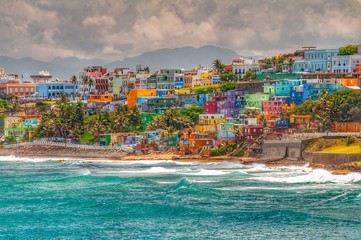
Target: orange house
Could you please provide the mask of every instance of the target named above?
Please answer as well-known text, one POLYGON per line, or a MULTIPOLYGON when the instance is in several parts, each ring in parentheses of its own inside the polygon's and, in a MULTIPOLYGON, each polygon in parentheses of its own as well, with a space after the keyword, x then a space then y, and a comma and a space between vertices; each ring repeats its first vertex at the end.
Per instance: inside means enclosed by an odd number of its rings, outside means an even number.
POLYGON ((341 87, 350 86, 359 86, 359 82, 358 78, 342 78, 341 81, 341 87))
POLYGON ((288 104, 284 104, 282 107, 282 112, 290 112, 295 110, 296 108, 296 104, 293 104, 293 103, 289 105, 288 104))
POLYGON ((137 105, 137 101, 138 97, 156 97, 156 89, 134 89, 130 91, 127 97, 127 102, 128 108, 132 108, 136 106, 137 105))
POLYGON ((333 127, 334 125, 334 131, 337 132, 360 132, 361 130, 361 123, 359 122, 334 122, 333 127))
POLYGON ((203 149, 210 149, 214 146, 213 139, 190 139, 189 142, 189 147, 192 152, 197 153, 201 151, 203 149))
POLYGON ((112 102, 113 100, 113 96, 109 94, 103 94, 101 95, 90 95, 90 97, 88 101, 89 102, 112 102))

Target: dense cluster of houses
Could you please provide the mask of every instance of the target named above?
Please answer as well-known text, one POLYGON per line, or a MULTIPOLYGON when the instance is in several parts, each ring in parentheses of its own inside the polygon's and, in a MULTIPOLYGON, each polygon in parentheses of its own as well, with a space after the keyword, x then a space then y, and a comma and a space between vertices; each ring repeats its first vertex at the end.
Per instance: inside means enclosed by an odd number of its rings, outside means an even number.
MULTIPOLYGON (((268 69, 262 70, 262 60, 234 58, 231 64, 225 66, 224 71, 233 72, 239 80, 250 70, 256 71, 256 78, 249 83, 237 84, 235 89, 223 92, 214 92, 206 94, 197 94, 193 88, 197 86, 208 86, 221 83, 221 79, 218 73, 211 68, 201 67, 192 70, 174 69, 164 69, 154 72, 150 72, 148 67, 143 65, 137 65, 135 70, 127 68, 118 68, 111 72, 100 66, 91 66, 84 69, 77 77, 77 81, 71 80, 64 81, 52 80, 52 76, 47 71, 31 76, 32 81, 20 81, 16 75, 8 74, 1 68, 0 94, 29 98, 52 99, 57 98, 61 94, 67 94, 71 100, 81 100, 87 103, 88 111, 112 111, 116 105, 126 105, 130 107, 136 107, 141 110, 142 134, 128 133, 116 133, 101 135, 100 144, 105 145, 122 145, 139 150, 154 149, 159 149, 176 146, 185 152, 196 152, 216 147, 225 142, 236 142, 240 136, 250 145, 254 144, 255 140, 265 135, 269 138, 279 138, 283 134, 287 134, 306 128, 317 128, 312 122, 310 115, 293 115, 287 120, 283 120, 282 115, 291 112, 307 99, 317 100, 322 90, 331 93, 348 89, 360 89, 361 63, 361 47, 355 55, 338 56, 338 49, 323 49, 307 48, 290 55, 296 60, 292 67, 292 71, 276 73, 268 69), (176 133, 169 133, 163 129, 155 131, 145 131, 148 124, 152 121, 154 117, 171 108, 185 108, 194 105, 204 107, 204 113, 199 115, 199 124, 192 129, 185 129, 176 133)), ((4 128, 4 135, 14 134, 18 140, 26 129, 34 127, 38 122, 39 117, 19 113, 5 117, 4 128)), ((360 131, 360 124, 354 123, 335 123, 335 131, 360 131)))

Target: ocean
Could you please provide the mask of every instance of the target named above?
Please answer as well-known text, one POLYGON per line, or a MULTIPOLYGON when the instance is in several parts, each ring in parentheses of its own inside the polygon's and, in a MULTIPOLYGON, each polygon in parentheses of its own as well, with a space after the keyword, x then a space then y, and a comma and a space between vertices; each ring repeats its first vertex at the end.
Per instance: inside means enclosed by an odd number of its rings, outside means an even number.
POLYGON ((232 162, 212 163, 189 163, 170 161, 139 161, 135 162, 97 161, 71 161, 63 162, 47 159, 33 159, 9 157, 0 157, 0 239, 268 239, 361 239, 361 174, 333 175, 326 170, 304 167, 282 167, 268 168, 262 165, 244 165, 232 162))

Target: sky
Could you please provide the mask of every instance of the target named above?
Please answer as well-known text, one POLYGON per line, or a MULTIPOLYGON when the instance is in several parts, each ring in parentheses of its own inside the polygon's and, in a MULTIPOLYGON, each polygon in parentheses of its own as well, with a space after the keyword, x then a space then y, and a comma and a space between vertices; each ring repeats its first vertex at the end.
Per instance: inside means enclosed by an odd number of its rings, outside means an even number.
POLYGON ((361 0, 85 0, 0 0, 0 55, 15 57, 31 57, 41 60, 48 60, 58 57, 98 58, 105 60, 119 60, 162 48, 175 48, 187 46, 199 47, 206 45, 213 45, 230 49, 244 56, 252 56, 256 55, 269 56, 281 53, 291 52, 304 46, 316 46, 320 48, 337 48, 350 43, 361 43, 361 0))

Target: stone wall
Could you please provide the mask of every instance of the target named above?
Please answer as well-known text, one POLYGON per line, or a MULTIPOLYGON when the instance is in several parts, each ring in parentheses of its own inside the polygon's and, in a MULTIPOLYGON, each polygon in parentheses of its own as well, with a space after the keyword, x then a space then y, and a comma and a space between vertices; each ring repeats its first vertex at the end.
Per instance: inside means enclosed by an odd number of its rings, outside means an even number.
POLYGON ((251 94, 259 92, 263 93, 263 87, 264 81, 259 81, 255 82, 243 82, 237 83, 236 88, 237 89, 241 90, 245 90, 249 92, 249 94, 251 94))
POLYGON ((361 154, 336 154, 318 153, 304 152, 303 157, 303 158, 311 163, 317 164, 330 165, 339 165, 356 161, 361 161, 361 154))

